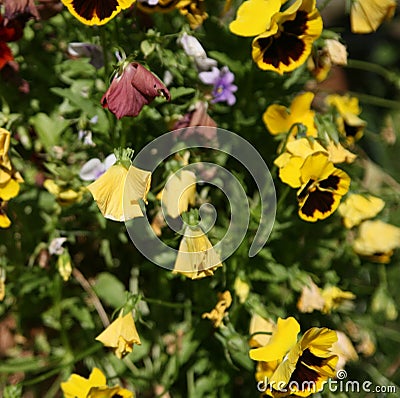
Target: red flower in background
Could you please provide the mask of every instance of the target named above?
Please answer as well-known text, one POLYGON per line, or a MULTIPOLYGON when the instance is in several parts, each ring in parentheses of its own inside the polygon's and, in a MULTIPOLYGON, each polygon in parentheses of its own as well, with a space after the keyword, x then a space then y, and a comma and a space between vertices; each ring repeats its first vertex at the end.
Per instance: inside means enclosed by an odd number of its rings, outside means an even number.
POLYGON ((143 107, 153 101, 155 97, 162 95, 169 101, 170 99, 170 94, 167 88, 159 79, 143 66, 138 63, 134 62, 126 65, 122 71, 114 77, 108 89, 101 99, 101 103, 103 107, 108 109, 119 119, 125 116, 130 116, 134 117, 138 115, 143 107))
POLYGON ((5 21, 2 15, 0 15, 0 70, 10 61, 14 59, 10 49, 6 43, 8 42, 15 41, 19 40, 22 36, 23 32, 23 24, 19 20, 15 19, 10 21, 5 26, 5 21))

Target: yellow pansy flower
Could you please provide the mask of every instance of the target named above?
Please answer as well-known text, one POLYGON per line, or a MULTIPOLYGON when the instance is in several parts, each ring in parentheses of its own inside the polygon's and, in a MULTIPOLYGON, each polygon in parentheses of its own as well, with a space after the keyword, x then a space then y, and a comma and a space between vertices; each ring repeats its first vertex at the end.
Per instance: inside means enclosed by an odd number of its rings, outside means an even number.
POLYGON ((323 289, 321 293, 322 297, 324 301, 324 304, 322 312, 327 313, 331 312, 332 309, 336 309, 343 304, 350 301, 355 299, 356 297, 352 292, 348 291, 343 291, 336 286, 330 286, 323 289))
POLYGON ((67 7, 68 11, 82 23, 88 25, 102 25, 108 22, 124 9, 129 8, 136 0, 115 0, 111 1, 95 0, 62 0, 63 4, 67 7))
POLYGON ((120 359, 132 352, 134 343, 135 344, 141 345, 141 341, 136 329, 132 314, 131 312, 124 316, 120 316, 109 325, 100 335, 96 337, 96 340, 100 341, 104 346, 113 348, 115 355, 120 359))
POLYGON ((314 121, 315 112, 310 109, 312 102, 314 98, 314 94, 310 92, 306 92, 296 96, 293 100, 289 108, 281 105, 275 104, 270 105, 263 114, 263 121, 269 132, 273 135, 290 132, 292 137, 296 136, 299 130, 298 125, 303 125, 306 129, 306 135, 309 136, 316 137, 318 133, 314 121))
POLYGON ((206 235, 200 227, 193 227, 187 226, 180 244, 173 271, 173 273, 180 273, 192 279, 197 279, 213 275, 216 268, 221 267, 222 266, 220 258, 206 235))
POLYGON ((325 153, 317 152, 307 157, 300 169, 301 174, 300 178, 302 185, 297 194, 299 205, 299 215, 303 220, 313 222, 324 219, 331 215, 337 208, 343 195, 347 194, 350 184, 350 177, 343 171, 335 167, 328 157, 325 153))
POLYGON ((91 373, 88 379, 84 378, 77 374, 72 374, 68 380, 68 381, 61 383, 61 387, 65 398, 111 398, 115 397, 128 398, 134 398, 134 394, 127 390, 118 386, 108 387, 106 383, 106 378, 99 368, 94 368, 91 373))
POLYGON ((227 310, 232 303, 232 297, 229 291, 226 291, 222 293, 218 293, 218 302, 215 307, 211 312, 202 314, 202 318, 204 319, 206 318, 211 320, 215 328, 219 328, 223 323, 223 319, 225 316, 227 310))
POLYGON ((370 195, 365 195, 353 194, 348 196, 344 202, 340 204, 338 211, 343 218, 343 222, 346 228, 351 228, 360 224, 364 220, 368 219, 373 218, 382 210, 386 203, 381 199, 377 197, 370 195))
POLYGON ((170 217, 175 218, 188 210, 190 204, 192 207, 195 203, 196 191, 196 176, 192 171, 182 170, 169 177, 165 187, 161 192, 160 199, 163 206, 166 212, 170 217))
POLYGON ((273 71, 281 74, 295 70, 305 62, 311 53, 313 43, 321 34, 323 26, 322 19, 317 9, 315 0, 297 0, 289 7, 285 11, 276 13, 272 18, 270 26, 266 31, 255 38, 252 43, 252 57, 260 69, 273 71))
POLYGON ((252 349, 249 354, 251 359, 268 363, 272 361, 279 361, 279 364, 271 376, 267 379, 268 387, 266 393, 273 397, 279 397, 292 395, 306 397, 321 389, 329 377, 334 377, 338 357, 330 351, 337 338, 336 332, 326 328, 312 328, 305 332, 302 338, 297 342, 297 336, 300 331, 300 326, 294 318, 290 317, 286 319, 278 319, 277 326, 268 343, 263 347, 252 349))
POLYGON ((400 246, 400 228, 391 225, 379 220, 373 221, 368 220, 361 223, 359 229, 358 236, 353 243, 353 248, 356 253, 367 258, 372 261, 382 263, 389 263, 394 250, 400 246))
POLYGON ((94 182, 90 184, 87 188, 91 193, 99 208, 104 217, 116 221, 123 222, 143 215, 139 202, 141 200, 145 201, 150 188, 151 180, 151 173, 132 166, 127 167, 121 163, 117 163, 112 166, 94 182))
POLYGON ((346 137, 350 144, 351 144, 358 140, 363 136, 363 132, 366 125, 366 122, 359 117, 361 110, 359 106, 358 98, 347 95, 342 96, 340 95, 334 94, 332 95, 328 95, 325 100, 328 105, 336 108, 339 114, 337 121, 339 131, 346 137))
POLYGON ((352 0, 351 10, 350 12, 351 28, 352 32, 361 34, 370 33, 377 30, 377 29, 384 21, 393 17, 396 9, 396 0, 352 0))

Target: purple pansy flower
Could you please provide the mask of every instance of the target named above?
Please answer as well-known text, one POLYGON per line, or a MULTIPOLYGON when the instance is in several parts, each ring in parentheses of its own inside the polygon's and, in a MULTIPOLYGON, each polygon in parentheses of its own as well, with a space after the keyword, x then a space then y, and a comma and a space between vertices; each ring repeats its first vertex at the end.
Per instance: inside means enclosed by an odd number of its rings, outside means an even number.
POLYGON ((96 180, 107 170, 116 162, 116 157, 114 154, 110 154, 105 158, 104 162, 97 158, 93 158, 86 162, 82 167, 79 174, 80 178, 85 181, 92 181, 96 180))
POLYGON ((214 66, 210 72, 202 72, 198 75, 201 81, 206 84, 213 85, 214 87, 212 91, 213 98, 212 103, 221 102, 227 102, 229 106, 235 104, 236 98, 233 93, 236 92, 238 87, 236 85, 232 84, 235 78, 233 73, 229 71, 229 67, 225 66, 220 70, 214 66))

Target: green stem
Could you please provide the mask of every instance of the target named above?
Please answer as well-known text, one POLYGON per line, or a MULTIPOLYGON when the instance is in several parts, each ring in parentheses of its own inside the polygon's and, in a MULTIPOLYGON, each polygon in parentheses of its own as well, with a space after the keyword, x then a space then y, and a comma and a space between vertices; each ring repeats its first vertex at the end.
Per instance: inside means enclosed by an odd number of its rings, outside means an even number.
POLYGON ((362 70, 375 73, 381 76, 387 80, 398 88, 400 88, 400 79, 396 73, 385 68, 377 64, 368 62, 366 61, 350 59, 347 63, 346 67, 349 68, 362 70))
POLYGON ((279 209, 289 193, 291 189, 290 186, 285 186, 285 187, 281 195, 280 196, 276 207, 278 211, 279 209))
POLYGON ((398 109, 400 108, 400 104, 399 101, 394 101, 370 95, 356 92, 349 92, 349 95, 358 97, 360 101, 371 105, 383 107, 387 108, 398 109))
POLYGON ((147 298, 143 297, 142 300, 148 302, 148 303, 162 306, 170 308, 174 308, 187 309, 192 307, 190 307, 191 303, 190 302, 180 303, 174 303, 168 302, 158 299, 147 298))
POLYGON ((384 264, 380 264, 378 270, 379 278, 381 287, 386 288, 387 288, 388 285, 387 280, 386 268, 384 264))

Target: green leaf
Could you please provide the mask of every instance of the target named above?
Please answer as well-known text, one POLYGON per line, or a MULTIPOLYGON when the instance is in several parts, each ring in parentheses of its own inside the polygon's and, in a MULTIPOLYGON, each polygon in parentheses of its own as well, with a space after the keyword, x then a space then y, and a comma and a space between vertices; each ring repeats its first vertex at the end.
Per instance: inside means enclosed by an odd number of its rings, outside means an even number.
POLYGON ((170 92, 172 101, 180 97, 188 95, 194 93, 196 90, 194 88, 178 87, 173 87, 169 90, 170 92))
POLYGON ((20 385, 11 385, 4 388, 4 398, 18 398, 22 397, 22 386, 20 385))
POLYGON ((39 137, 41 143, 42 143, 46 150, 50 150, 54 146, 60 144, 60 136, 63 131, 69 126, 69 121, 64 119, 59 116, 54 115, 50 117, 44 113, 39 113, 34 116, 30 118, 30 122, 35 129, 39 137))
POLYGON ((103 272, 105 273, 100 273, 94 286, 94 290, 100 298, 102 300, 108 305, 114 308, 120 308, 125 304, 126 298, 125 288, 122 282, 121 282, 113 275, 109 273, 103 272))

